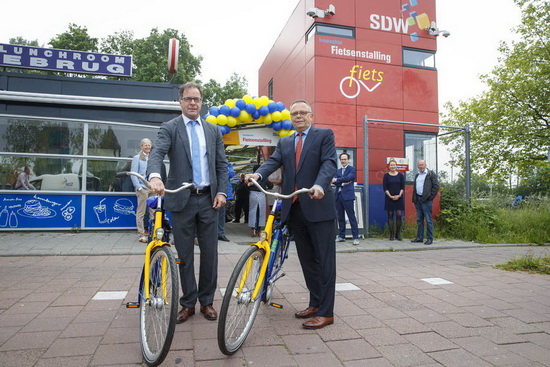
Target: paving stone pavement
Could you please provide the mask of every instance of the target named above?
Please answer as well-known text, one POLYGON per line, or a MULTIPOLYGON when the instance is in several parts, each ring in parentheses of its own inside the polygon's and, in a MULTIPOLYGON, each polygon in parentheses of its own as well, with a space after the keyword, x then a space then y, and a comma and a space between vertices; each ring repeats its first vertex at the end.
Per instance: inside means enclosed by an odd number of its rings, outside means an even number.
MULTIPOLYGON (((320 330, 305 330, 293 313, 308 306, 308 294, 294 250, 285 264, 285 276, 278 281, 272 301, 284 305, 282 310, 262 305, 252 331, 242 348, 230 358, 219 351, 216 337, 217 323, 205 320, 199 312, 187 322, 177 326, 173 343, 163 366, 329 366, 550 366, 550 276, 504 271, 492 266, 525 254, 542 255, 550 253, 550 248, 521 245, 485 245, 452 241, 436 241, 433 246, 414 245, 407 241, 369 240, 354 247, 350 241, 338 243, 335 324, 320 330)), ((139 340, 139 310, 125 308, 124 303, 136 300, 144 247, 131 231, 70 233, 52 232, 1 232, 0 282, 0 366, 142 366, 139 340), (108 300, 91 299, 99 292, 117 291, 128 292, 124 299, 108 300)), ((234 265, 250 240, 245 224, 233 224, 226 228, 230 243, 220 242, 219 287, 224 289, 234 265)), ((222 295, 218 291, 213 306, 219 310, 222 295)))

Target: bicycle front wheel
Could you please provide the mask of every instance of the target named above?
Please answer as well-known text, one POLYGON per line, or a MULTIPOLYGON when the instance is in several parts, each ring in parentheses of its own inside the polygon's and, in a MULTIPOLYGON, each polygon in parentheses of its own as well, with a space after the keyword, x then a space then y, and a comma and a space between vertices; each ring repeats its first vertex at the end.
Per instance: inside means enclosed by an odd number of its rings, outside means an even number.
POLYGON ((177 269, 174 255, 168 246, 163 246, 156 249, 151 256, 150 262, 149 281, 149 290, 150 296, 149 300, 145 300, 143 294, 140 307, 140 320, 141 348, 143 357, 147 366, 157 366, 163 362, 170 348, 174 333, 177 314, 178 300, 178 282, 177 269))
POLYGON ((250 246, 241 257, 234 269, 229 281, 223 298, 218 326, 218 344, 221 351, 227 355, 232 355, 240 348, 246 339, 252 327, 261 302, 261 293, 254 299, 252 299, 252 294, 256 285, 261 269, 265 254, 265 250, 261 249, 256 246, 250 246))

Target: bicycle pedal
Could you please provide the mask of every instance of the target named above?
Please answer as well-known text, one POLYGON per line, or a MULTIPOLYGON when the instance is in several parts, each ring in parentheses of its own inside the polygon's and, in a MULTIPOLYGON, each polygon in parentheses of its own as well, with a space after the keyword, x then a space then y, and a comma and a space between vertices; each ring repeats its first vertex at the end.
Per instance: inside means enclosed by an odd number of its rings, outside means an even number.
POLYGON ((281 309, 283 308, 283 305, 282 305, 275 303, 270 303, 270 306, 281 309))
POLYGON ((182 261, 178 258, 175 259, 176 264, 178 264, 178 266, 181 262, 182 261))
POLYGON ((126 304, 126 308, 139 308, 140 306, 139 302, 127 302, 126 304))

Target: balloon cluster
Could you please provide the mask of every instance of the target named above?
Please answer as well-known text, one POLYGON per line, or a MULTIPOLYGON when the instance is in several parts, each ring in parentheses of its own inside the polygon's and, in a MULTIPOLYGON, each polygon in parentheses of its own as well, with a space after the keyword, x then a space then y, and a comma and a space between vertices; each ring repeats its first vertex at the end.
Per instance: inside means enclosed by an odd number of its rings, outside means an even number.
POLYGON ((294 133, 294 128, 290 120, 290 112, 285 107, 282 102, 274 102, 265 96, 259 97, 252 97, 247 95, 240 99, 229 99, 222 105, 218 107, 211 107, 208 114, 204 115, 204 119, 210 123, 219 126, 223 136, 230 132, 232 127, 242 124, 253 123, 263 124, 273 129, 281 137, 285 137, 294 133))

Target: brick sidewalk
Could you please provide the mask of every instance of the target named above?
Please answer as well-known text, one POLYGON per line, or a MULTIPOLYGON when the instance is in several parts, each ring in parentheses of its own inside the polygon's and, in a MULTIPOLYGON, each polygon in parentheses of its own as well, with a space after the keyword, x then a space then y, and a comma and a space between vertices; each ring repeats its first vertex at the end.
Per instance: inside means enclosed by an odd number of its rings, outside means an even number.
MULTIPOLYGON (((285 265, 286 276, 278 282, 273 301, 284 305, 283 310, 262 306, 252 331, 242 349, 230 358, 218 350, 216 335, 217 323, 207 321, 198 313, 186 323, 177 326, 171 350, 163 366, 316 366, 550 366, 550 280, 548 276, 499 270, 491 266, 525 253, 548 254, 549 249, 542 247, 486 247, 407 252, 375 252, 337 253, 338 287, 334 324, 318 331, 304 330, 292 313, 307 306, 308 295, 297 259, 292 254, 285 265), (439 278, 452 283, 436 285, 422 280, 439 278)), ((140 256, 128 255, 98 256, 52 256, 0 257, 0 366, 141 366, 137 310, 124 308, 125 301, 135 301, 142 262, 140 256), (125 299, 107 301, 91 299, 99 291, 128 291, 125 299)), ((239 253, 220 254, 220 288, 224 287, 239 253)), ((219 310, 222 295, 218 292, 213 306, 219 310)))

